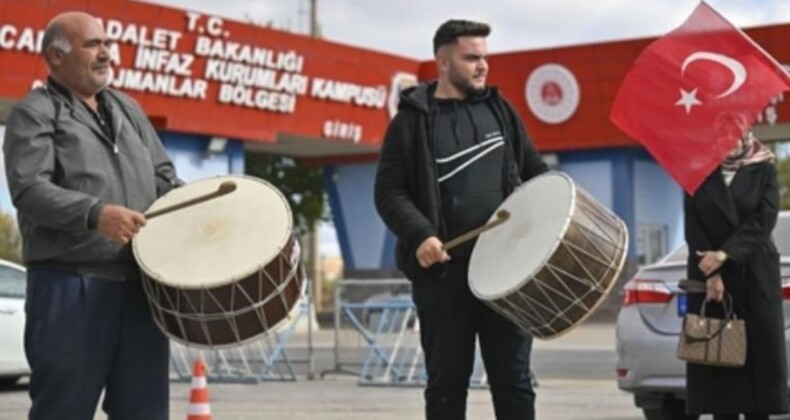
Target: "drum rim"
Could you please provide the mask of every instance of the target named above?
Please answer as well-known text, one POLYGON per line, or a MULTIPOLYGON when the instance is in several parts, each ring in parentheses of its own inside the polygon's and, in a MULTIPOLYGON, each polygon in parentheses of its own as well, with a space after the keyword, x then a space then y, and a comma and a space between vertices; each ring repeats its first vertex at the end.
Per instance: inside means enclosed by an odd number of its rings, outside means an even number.
MULTIPOLYGON (((485 300, 496 300, 507 296, 519 289, 534 277, 542 266, 554 255, 570 225, 571 217, 575 209, 577 200, 577 188, 571 177, 567 174, 561 171, 555 170, 551 170, 531 179, 517 188, 511 195, 515 194, 517 190, 522 189, 542 178, 549 176, 559 176, 569 183, 570 187, 571 199, 565 221, 554 239, 553 243, 546 255, 548 256, 538 268, 534 270, 521 281, 512 286, 508 289, 494 294, 482 294, 474 285, 470 277, 468 281, 470 289, 477 299, 485 300)), ((471 262, 474 257, 474 248, 473 251, 471 262)), ((508 200, 506 199, 502 204, 508 200)))
MULTIPOLYGON (((283 203, 287 212, 287 233, 284 237, 284 239, 274 250, 275 257, 264 263, 256 265, 250 270, 238 275, 230 278, 223 282, 207 284, 183 285, 161 280, 162 276, 158 273, 154 271, 138 257, 138 244, 140 243, 133 238, 132 243, 132 249, 135 260, 142 271, 153 280, 169 287, 178 288, 188 290, 210 289, 224 287, 244 279, 266 268, 271 263, 276 261, 277 255, 281 255, 287 244, 292 240, 295 242, 294 246, 298 246, 300 250, 300 260, 296 263, 301 266, 301 247, 298 243, 298 239, 293 231, 293 213, 285 197, 280 190, 267 180, 245 174, 229 174, 203 178, 190 182, 194 183, 226 179, 228 180, 239 179, 245 179, 269 186, 273 190, 283 203)), ((173 189, 159 198, 166 196, 176 189, 173 189)))

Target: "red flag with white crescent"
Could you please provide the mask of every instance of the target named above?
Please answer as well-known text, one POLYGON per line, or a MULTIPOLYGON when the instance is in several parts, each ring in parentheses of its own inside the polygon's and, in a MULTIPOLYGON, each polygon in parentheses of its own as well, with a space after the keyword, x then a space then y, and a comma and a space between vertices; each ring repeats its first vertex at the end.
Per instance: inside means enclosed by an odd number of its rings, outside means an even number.
POLYGON ((716 168, 772 97, 790 88, 790 76, 785 69, 744 33, 729 22, 703 1, 686 21, 678 28, 652 43, 642 52, 625 78, 616 96, 610 116, 611 121, 624 132, 644 145, 654 157, 689 194, 693 194, 706 177, 716 168))

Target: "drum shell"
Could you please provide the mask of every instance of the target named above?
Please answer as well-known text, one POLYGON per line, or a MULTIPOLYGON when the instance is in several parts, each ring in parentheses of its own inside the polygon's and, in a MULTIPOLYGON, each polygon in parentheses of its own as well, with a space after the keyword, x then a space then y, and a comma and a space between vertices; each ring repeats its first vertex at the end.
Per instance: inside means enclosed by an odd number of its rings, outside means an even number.
POLYGON ((293 267, 289 257, 297 240, 292 237, 283 251, 274 259, 256 272, 222 286, 200 289, 188 289, 169 286, 143 272, 142 278, 154 319, 161 329, 173 339, 192 345, 214 347, 240 344, 271 330, 290 316, 290 312, 302 295, 305 277, 300 263, 293 267))
POLYGON ((587 319, 603 302, 618 279, 627 255, 628 243, 628 234, 626 226, 621 220, 579 187, 574 185, 573 207, 565 230, 559 243, 543 266, 514 291, 506 295, 482 300, 495 310, 535 337, 542 339, 552 339, 562 336, 587 319))

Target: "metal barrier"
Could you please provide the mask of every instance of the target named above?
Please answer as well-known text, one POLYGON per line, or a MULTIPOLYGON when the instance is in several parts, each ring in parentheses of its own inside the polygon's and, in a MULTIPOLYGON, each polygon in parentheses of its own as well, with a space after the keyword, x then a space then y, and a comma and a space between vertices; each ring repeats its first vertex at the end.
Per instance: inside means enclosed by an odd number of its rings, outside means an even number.
MULTIPOLYGON (((337 283, 335 293, 334 332, 334 368, 321 373, 321 377, 334 373, 358 375, 360 385, 403 386, 423 386, 427 381, 419 338, 419 325, 414 304, 411 298, 411 282, 401 279, 383 279, 379 280, 344 280, 337 283)), ((476 357, 474 373, 470 385, 478 387, 487 386, 486 377, 478 351, 476 357)))
POLYGON ((191 347, 171 340, 170 372, 172 380, 191 381, 193 361, 201 357, 205 364, 207 377, 213 382, 254 383, 266 381, 296 381, 297 377, 293 363, 302 362, 308 364, 308 378, 313 380, 314 364, 314 354, 312 342, 313 322, 313 304, 309 290, 310 282, 306 281, 305 290, 296 308, 291 315, 292 319, 278 329, 267 334, 256 340, 240 346, 222 349, 205 349, 191 347), (306 316, 307 318, 307 359, 296 361, 289 357, 286 347, 298 324, 306 316))

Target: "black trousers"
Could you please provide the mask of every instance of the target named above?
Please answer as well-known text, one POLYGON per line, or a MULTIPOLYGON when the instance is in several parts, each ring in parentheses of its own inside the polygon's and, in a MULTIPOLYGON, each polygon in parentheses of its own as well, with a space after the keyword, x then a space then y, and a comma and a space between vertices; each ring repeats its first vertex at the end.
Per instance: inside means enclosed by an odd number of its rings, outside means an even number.
POLYGON ((154 324, 140 281, 117 281, 95 278, 48 268, 30 268, 28 272, 27 316, 25 330, 25 347, 27 358, 32 370, 29 389, 32 405, 29 414, 29 420, 92 420, 102 391, 106 391, 102 408, 111 420, 167 420, 169 415, 169 385, 168 381, 169 341, 154 324))
POLYGON ((447 264, 442 274, 433 279, 416 280, 413 284, 413 297, 416 304, 420 325, 421 342, 425 354, 428 382, 425 394, 427 420, 465 420, 467 391, 474 366, 475 338, 478 337, 492 395, 497 420, 533 420, 535 416, 534 402, 535 398, 530 376, 530 361, 532 337, 518 328, 511 322, 494 311, 472 295, 467 282, 468 261, 456 258, 447 264))

